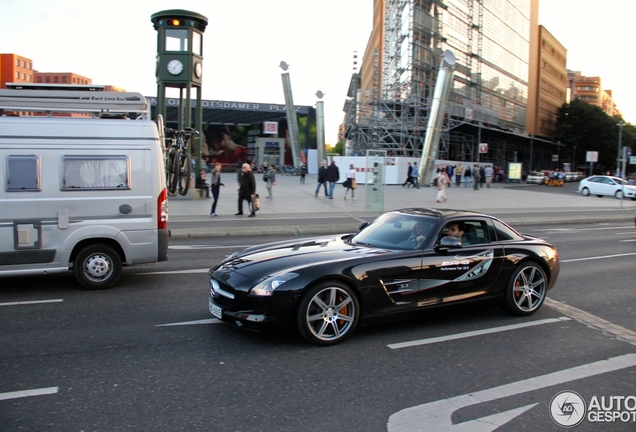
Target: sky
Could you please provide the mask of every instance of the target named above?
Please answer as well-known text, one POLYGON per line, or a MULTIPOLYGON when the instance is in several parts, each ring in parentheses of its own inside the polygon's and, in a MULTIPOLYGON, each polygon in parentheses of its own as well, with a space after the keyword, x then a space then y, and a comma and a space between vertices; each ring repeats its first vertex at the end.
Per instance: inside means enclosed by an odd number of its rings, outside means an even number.
MULTIPOLYGON (((209 22, 204 35, 203 99, 284 104, 280 62, 288 62, 295 105, 316 105, 318 89, 324 93, 326 144, 335 144, 349 81, 353 70, 353 55, 357 50, 359 67, 372 27, 373 0, 233 0, 229 1, 179 0, 112 0, 105 2, 82 0, 0 0, 0 52, 17 54, 32 59, 34 69, 43 72, 72 72, 91 78, 94 84, 112 85, 149 96, 156 96, 155 63, 157 35, 150 20, 151 14, 168 9, 186 9, 206 16, 209 22)), ((635 61, 632 17, 636 16, 636 0, 540 0, 540 22, 568 51, 567 67, 588 76, 601 76, 604 88, 613 90, 614 99, 627 122, 636 123, 636 89, 628 69, 635 61)))

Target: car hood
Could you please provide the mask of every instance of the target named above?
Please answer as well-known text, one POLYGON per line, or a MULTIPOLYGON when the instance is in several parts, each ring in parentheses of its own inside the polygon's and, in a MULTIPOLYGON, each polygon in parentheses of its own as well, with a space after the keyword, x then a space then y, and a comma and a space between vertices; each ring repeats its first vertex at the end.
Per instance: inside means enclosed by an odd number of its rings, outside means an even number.
POLYGON ((387 250, 356 244, 346 243, 351 234, 340 236, 321 237, 264 244, 244 249, 228 257, 215 271, 235 272, 247 277, 260 278, 283 271, 293 271, 299 268, 310 266, 315 267, 320 265, 371 257, 391 253, 387 250))

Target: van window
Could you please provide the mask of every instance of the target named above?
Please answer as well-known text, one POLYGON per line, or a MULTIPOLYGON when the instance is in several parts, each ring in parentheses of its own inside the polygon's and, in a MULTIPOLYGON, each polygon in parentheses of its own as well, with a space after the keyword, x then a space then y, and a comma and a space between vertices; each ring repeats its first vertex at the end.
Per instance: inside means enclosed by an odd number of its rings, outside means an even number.
POLYGON ((39 156, 33 155, 9 155, 5 157, 5 190, 8 192, 23 192, 27 191, 36 192, 41 191, 41 161, 39 156))
POLYGON ((62 156, 62 190, 113 189, 121 190, 131 188, 130 173, 130 169, 131 165, 129 156, 74 156, 62 156))

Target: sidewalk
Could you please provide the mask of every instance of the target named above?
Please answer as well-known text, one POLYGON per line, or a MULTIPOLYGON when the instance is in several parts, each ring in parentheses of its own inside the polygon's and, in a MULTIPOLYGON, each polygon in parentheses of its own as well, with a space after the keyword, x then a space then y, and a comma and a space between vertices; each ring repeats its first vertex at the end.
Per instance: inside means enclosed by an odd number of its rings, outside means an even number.
MULTIPOLYGON (((212 199, 196 199, 177 197, 169 197, 169 226, 173 238, 196 237, 245 236, 272 234, 295 234, 351 232, 363 221, 378 216, 382 212, 370 211, 367 202, 368 185, 360 184, 355 193, 356 200, 344 199, 345 188, 338 183, 334 190, 334 199, 326 199, 322 189, 318 197, 314 196, 317 184, 317 175, 307 175, 305 183, 300 184, 300 177, 277 175, 277 184, 273 189, 273 199, 266 199, 267 191, 260 175, 256 174, 257 190, 261 200, 261 208, 254 218, 233 215, 237 212, 237 181, 234 173, 227 173, 221 177, 226 186, 222 187, 216 212, 219 216, 213 219, 210 215, 212 199), (308 218, 312 219, 311 224, 306 223, 308 218)), ((384 193, 384 211, 410 207, 425 207, 470 210, 492 214, 513 225, 549 223, 571 223, 617 221, 633 221, 636 201, 626 200, 621 201, 611 197, 584 197, 575 192, 567 194, 553 191, 548 187, 533 187, 523 184, 494 183, 490 188, 484 187, 478 190, 463 186, 447 188, 448 202, 436 203, 437 189, 433 187, 407 188, 400 185, 386 185, 384 193)))

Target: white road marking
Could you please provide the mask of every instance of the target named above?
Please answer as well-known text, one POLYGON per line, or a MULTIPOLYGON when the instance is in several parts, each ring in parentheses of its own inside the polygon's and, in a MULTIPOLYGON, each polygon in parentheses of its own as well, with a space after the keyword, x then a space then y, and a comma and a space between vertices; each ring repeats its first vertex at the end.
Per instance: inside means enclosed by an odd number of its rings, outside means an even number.
POLYGON ((582 261, 593 260, 603 259, 616 258, 623 257, 632 256, 636 255, 636 251, 631 253, 617 254, 601 256, 583 258, 564 260, 560 260, 560 263, 566 263, 582 261))
POLYGON ((552 308, 563 314, 568 316, 577 321, 589 327, 600 330, 613 335, 619 339, 632 344, 636 346, 636 332, 615 324, 584 311, 571 306, 549 298, 545 298, 545 303, 548 307, 552 308))
POLYGON ((156 327, 173 326, 193 325, 202 324, 216 324, 221 323, 223 322, 215 318, 211 318, 213 319, 207 319, 192 321, 173 323, 166 324, 156 325, 156 327))
POLYGON ((570 232, 591 231, 607 230, 622 229, 634 229, 634 226, 612 226, 608 227, 604 227, 584 228, 548 228, 533 230, 539 232, 561 232, 566 233, 570 232))
POLYGON ((58 392, 58 387, 48 387, 50 388, 45 388, 25 390, 21 391, 12 392, 0 393, 0 400, 4 400, 20 398, 36 396, 54 394, 58 392))
POLYGON ((387 431, 392 432, 428 431, 441 432, 451 431, 456 432, 490 432, 509 422, 538 404, 536 403, 458 424, 453 424, 452 419, 453 413, 462 408, 524 393, 627 368, 636 367, 636 353, 624 355, 559 371, 552 373, 483 390, 436 401, 404 409, 390 416, 387 423, 387 431))
POLYGON ((443 342, 465 338, 513 330, 546 324, 547 324, 570 320, 568 317, 561 317, 549 319, 539 320, 522 323, 479 330, 432 338, 392 344, 386 345, 392 349, 397 349, 443 342))
POLYGON ((44 300, 30 301, 14 302, 0 303, 0 306, 7 306, 24 305, 37 304, 54 303, 63 302, 63 299, 53 299, 49 300, 44 300))

